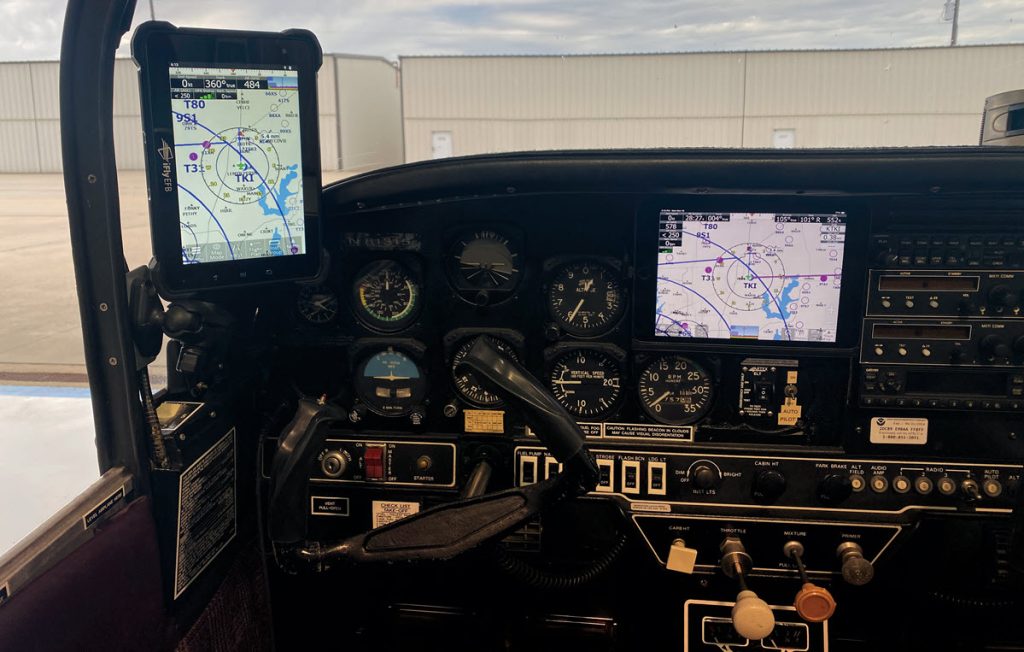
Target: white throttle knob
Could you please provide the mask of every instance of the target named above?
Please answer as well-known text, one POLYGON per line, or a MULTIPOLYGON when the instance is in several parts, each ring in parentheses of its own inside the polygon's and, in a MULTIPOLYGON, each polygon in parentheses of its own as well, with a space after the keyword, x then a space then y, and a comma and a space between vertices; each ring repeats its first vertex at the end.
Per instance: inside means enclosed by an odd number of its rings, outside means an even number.
POLYGON ((748 590, 741 590, 731 613, 734 627, 741 636, 754 641, 762 640, 771 634, 775 625, 774 615, 769 605, 752 591, 748 590))

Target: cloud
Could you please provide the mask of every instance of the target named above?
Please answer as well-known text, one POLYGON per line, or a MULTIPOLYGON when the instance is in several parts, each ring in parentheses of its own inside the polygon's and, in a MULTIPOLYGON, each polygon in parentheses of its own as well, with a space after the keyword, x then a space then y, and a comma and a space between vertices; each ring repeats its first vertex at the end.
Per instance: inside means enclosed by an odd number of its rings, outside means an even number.
MULTIPOLYGON (((894 47, 948 45, 950 24, 941 20, 943 0, 739 0, 694 1, 642 0, 549 1, 533 0, 352 0, 331 4, 318 0, 222 0, 154 0, 156 18, 182 25, 261 30, 307 27, 317 33, 326 51, 388 56, 424 54, 564 54, 737 50, 894 47)), ((9 0, 0 2, 0 60, 57 59, 65 6, 58 0, 9 0)), ((961 0, 960 43, 1024 42, 1024 3, 1019 0, 961 0)), ((149 18, 149 0, 139 0, 134 24, 149 18)), ((126 44, 118 54, 128 55, 126 44)))

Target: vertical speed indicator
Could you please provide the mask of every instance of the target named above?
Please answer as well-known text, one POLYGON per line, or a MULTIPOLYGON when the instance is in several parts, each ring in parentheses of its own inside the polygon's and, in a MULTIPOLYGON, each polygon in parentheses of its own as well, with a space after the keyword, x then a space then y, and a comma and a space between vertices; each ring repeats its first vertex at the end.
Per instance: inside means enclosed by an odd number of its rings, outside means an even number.
POLYGON ((605 416, 614 410, 620 399, 622 373, 618 364, 612 357, 601 351, 588 349, 576 349, 563 354, 554 361, 549 376, 549 386, 556 400, 572 414, 577 417, 598 418, 605 416))
POLYGON ((692 423, 702 417, 711 406, 713 395, 713 384, 710 375, 700 366, 688 358, 678 355, 667 355, 655 359, 644 368, 638 379, 638 392, 641 405, 644 411, 654 420, 667 425, 680 425, 692 423))

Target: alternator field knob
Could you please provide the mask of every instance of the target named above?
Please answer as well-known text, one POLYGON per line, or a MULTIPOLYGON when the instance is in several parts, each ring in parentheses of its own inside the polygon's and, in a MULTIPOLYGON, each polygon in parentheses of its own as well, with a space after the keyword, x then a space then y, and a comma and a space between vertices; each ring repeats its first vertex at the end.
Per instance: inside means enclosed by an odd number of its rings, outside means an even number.
POLYGON ((874 568, 870 561, 864 558, 862 548, 856 543, 848 541, 838 545, 837 554, 841 561, 841 571, 843 579, 849 584, 856 586, 861 586, 870 582, 874 575, 874 568))

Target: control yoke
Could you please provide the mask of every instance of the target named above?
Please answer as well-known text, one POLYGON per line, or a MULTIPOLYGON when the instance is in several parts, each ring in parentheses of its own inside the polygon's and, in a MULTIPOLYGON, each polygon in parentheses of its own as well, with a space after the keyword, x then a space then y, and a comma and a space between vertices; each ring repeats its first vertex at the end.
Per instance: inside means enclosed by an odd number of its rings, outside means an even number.
POLYGON ((600 473, 584 442, 584 437, 572 416, 554 400, 533 376, 516 362, 502 355, 484 336, 479 336, 461 363, 470 369, 491 389, 521 410, 528 425, 556 459, 563 464, 564 472, 544 482, 450 502, 341 541, 327 543, 303 541, 302 528, 295 515, 304 513, 304 488, 308 473, 300 455, 308 461, 316 429, 332 411, 330 407, 304 399, 296 417, 283 434, 273 462, 269 516, 270 535, 276 546, 279 560, 299 560, 319 565, 334 561, 414 561, 447 560, 512 531, 556 502, 587 493, 596 487, 600 473))

